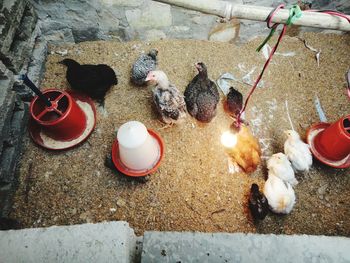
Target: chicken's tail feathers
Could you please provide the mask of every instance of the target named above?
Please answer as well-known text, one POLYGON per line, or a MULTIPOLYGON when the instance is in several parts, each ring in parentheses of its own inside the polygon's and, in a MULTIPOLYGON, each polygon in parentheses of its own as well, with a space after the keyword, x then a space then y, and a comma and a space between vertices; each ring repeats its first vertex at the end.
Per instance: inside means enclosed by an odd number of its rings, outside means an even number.
POLYGON ((286 209, 289 205, 291 200, 289 196, 285 195, 279 200, 279 210, 286 210, 286 209))

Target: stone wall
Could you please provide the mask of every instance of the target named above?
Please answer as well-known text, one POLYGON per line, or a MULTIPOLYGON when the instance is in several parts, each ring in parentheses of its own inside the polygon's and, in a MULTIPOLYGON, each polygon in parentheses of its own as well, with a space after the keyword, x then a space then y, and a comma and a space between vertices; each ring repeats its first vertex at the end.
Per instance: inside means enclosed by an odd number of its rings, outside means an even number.
POLYGON ((40 56, 36 55, 33 59, 33 49, 37 55, 40 46, 45 48, 46 46, 39 36, 40 30, 37 23, 37 16, 31 4, 24 0, 5 0, 0 2, 0 216, 6 216, 11 205, 12 194, 16 186, 16 181, 15 170, 20 157, 23 135, 26 129, 29 114, 28 111, 28 104, 23 101, 32 99, 32 93, 17 81, 19 73, 27 73, 38 85, 40 80, 43 66, 43 57, 47 52, 42 52, 41 62, 36 63, 40 56))
MULTIPOLYGON (((213 31, 221 30, 218 17, 165 4, 149 0, 31 0, 40 18, 43 32, 47 37, 49 41, 59 43, 63 41, 68 42, 77 42, 103 39, 124 41, 136 39, 145 40, 156 40, 164 38, 175 38, 208 39, 213 31)), ((266 35, 268 31, 264 23, 251 21, 242 20, 240 24, 239 40, 244 42, 259 35, 266 35)), ((334 1, 324 0, 305 0, 303 1, 313 2, 313 8, 339 9, 337 10, 350 13, 350 1, 346 0, 338 0, 334 1)), ((289 4, 297 3, 297 0, 226 0, 233 3, 263 6, 275 6, 279 3, 283 2, 289 4)), ((232 33, 227 41, 239 39, 232 33)), ((236 27, 236 23, 225 27, 236 27)))

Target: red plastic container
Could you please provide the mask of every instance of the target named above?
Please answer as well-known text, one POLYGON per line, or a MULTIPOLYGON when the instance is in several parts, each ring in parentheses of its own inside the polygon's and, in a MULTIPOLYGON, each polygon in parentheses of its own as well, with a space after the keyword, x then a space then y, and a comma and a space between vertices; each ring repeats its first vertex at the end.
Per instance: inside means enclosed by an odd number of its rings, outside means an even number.
POLYGON ((340 119, 325 129, 316 136, 315 141, 315 147, 318 152, 328 159, 336 161, 342 159, 346 157, 350 154, 350 115, 340 118, 340 119))
POLYGON ((53 139, 61 141, 70 141, 79 137, 84 131, 86 127, 86 116, 82 110, 67 92, 55 89, 48 89, 43 91, 44 96, 48 98, 52 104, 52 106, 48 107, 36 96, 32 101, 30 105, 30 112, 32 117, 37 124, 41 126, 44 132, 53 139))

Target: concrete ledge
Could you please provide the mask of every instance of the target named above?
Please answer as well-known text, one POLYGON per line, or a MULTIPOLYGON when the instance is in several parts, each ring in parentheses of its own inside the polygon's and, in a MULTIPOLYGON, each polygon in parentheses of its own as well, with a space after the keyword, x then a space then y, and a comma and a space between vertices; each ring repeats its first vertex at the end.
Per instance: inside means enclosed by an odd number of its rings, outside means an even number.
POLYGON ((293 236, 281 235, 272 235, 240 234, 242 233, 232 234, 221 233, 215 234, 206 233, 152 232, 146 232, 143 240, 142 263, 161 262, 176 262, 181 263, 196 262, 200 263, 209 262, 235 262, 252 263, 257 262, 261 263, 266 262, 284 263, 291 262, 313 262, 328 262, 341 263, 350 262, 350 238, 336 237, 297 235, 293 236))
POLYGON ((140 262, 139 250, 142 245, 142 263, 165 262, 183 263, 198 262, 243 262, 252 263, 275 262, 279 263, 300 262, 328 262, 341 263, 350 262, 350 238, 338 237, 295 235, 291 236, 283 235, 236 234, 218 233, 166 232, 146 232, 141 242, 142 237, 137 238, 127 222, 117 221, 119 222, 110 222, 69 226, 57 226, 46 228, 27 229, 21 230, 0 231, 0 262, 122 262, 140 262))
POLYGON ((9 263, 14 262, 51 262, 117 262, 119 263, 134 262, 134 256, 136 244, 136 237, 133 231, 126 222, 118 221, 120 222, 110 222, 95 224, 89 224, 69 226, 57 226, 46 228, 27 229, 21 230, 0 231, 0 249, 1 247, 0 261, 9 263))

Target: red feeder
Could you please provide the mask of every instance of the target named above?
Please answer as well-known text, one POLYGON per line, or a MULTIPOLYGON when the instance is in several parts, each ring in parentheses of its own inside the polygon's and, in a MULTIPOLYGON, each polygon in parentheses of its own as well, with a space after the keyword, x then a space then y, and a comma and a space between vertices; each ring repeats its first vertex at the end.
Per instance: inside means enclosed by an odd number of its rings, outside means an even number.
POLYGON ((307 133, 307 140, 310 146, 312 152, 315 157, 322 162, 332 167, 339 168, 345 168, 350 167, 350 115, 340 118, 340 119, 332 124, 326 123, 319 123, 314 125, 310 127, 307 133))
POLYGON ((71 91, 68 92, 55 89, 49 89, 42 92, 45 97, 51 102, 51 106, 49 108, 37 95, 32 101, 30 105, 31 121, 29 128, 30 133, 34 141, 45 148, 57 150, 66 149, 75 146, 87 138, 91 133, 95 125, 95 110, 93 102, 87 97, 71 91), (78 105, 78 101, 88 106, 84 108, 78 105))

